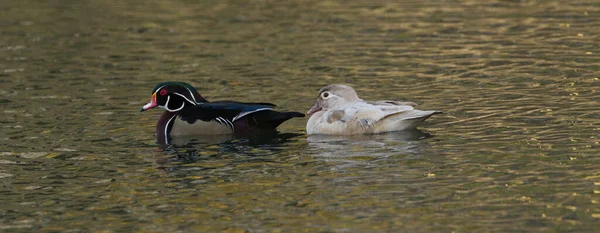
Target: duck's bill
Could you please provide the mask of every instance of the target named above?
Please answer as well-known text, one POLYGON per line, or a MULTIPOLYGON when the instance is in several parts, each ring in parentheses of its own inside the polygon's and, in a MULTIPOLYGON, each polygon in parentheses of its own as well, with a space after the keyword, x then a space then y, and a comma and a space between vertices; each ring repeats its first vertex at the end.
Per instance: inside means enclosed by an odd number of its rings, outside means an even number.
POLYGON ((322 110, 322 108, 318 102, 317 102, 307 111, 306 115, 310 116, 315 113, 321 110, 322 110))
POLYGON ((152 96, 151 101, 142 107, 140 111, 143 112, 141 111, 145 111, 147 110, 158 106, 156 99, 156 94, 155 92, 152 96))

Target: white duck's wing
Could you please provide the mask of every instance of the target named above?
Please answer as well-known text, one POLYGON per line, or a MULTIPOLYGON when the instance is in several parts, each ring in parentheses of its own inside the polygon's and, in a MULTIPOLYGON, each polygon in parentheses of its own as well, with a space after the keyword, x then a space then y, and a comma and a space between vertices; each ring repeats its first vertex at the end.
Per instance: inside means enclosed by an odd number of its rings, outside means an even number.
POLYGON ((361 128, 368 132, 376 133, 379 132, 402 130, 414 128, 420 123, 434 114, 442 113, 438 111, 423 111, 414 109, 413 106, 409 105, 399 104, 404 102, 377 101, 375 102, 366 102, 356 103, 351 106, 348 106, 345 110, 345 114, 342 120, 346 120, 349 124, 356 124, 361 128), (372 104, 374 103, 381 103, 379 104, 372 104))
POLYGON ((364 128, 368 128, 374 125, 389 116, 409 112, 415 109, 409 105, 395 105, 388 102, 378 102, 363 102, 355 105, 350 109, 354 108, 356 109, 355 113, 353 117, 357 124, 364 128), (371 104, 373 103, 380 103, 378 104, 371 104))
POLYGON ((319 117, 318 113, 312 116, 307 125, 307 133, 312 134, 317 133, 347 135, 369 133, 377 133, 412 129, 432 115, 441 112, 435 111, 425 111, 417 110, 409 105, 396 105, 387 103, 381 104, 372 104, 376 102, 369 102, 361 101, 351 103, 337 108, 328 110, 324 112, 319 117))
POLYGON ((374 105, 366 103, 361 101, 362 102, 358 102, 342 106, 338 108, 334 109, 328 110, 322 115, 323 121, 332 124, 340 124, 338 123, 348 124, 359 119, 356 118, 361 118, 370 119, 366 121, 375 120, 385 116, 385 112, 384 112, 379 108, 374 105))
POLYGON ((417 104, 413 102, 407 102, 388 100, 381 100, 377 101, 367 101, 365 102, 373 105, 388 106, 410 106, 414 107, 418 105, 417 104))

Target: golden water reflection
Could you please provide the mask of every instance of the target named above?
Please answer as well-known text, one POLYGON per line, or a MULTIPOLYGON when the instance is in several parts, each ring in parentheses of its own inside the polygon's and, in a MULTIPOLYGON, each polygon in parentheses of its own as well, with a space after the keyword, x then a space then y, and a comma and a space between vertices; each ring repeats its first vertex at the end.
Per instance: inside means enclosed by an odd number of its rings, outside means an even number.
POLYGON ((598 150, 600 128, 598 34, 600 5, 591 1, 269 1, 154 1, 150 2, 93 0, 89 1, 0 1, 0 77, 1 129, 0 160, 1 230, 12 232, 32 231, 281 232, 527 232, 553 231, 596 232, 600 212, 598 150), (191 83, 209 100, 229 99, 252 102, 273 102, 283 110, 305 111, 310 107, 319 88, 330 83, 349 83, 366 99, 394 99, 418 102, 421 108, 445 111, 428 120, 416 135, 390 134, 351 138, 307 137, 304 133, 305 119, 295 119, 280 126, 280 134, 257 138, 228 138, 192 139, 166 149, 155 145, 154 126, 160 111, 138 113, 156 82, 179 80, 191 83))

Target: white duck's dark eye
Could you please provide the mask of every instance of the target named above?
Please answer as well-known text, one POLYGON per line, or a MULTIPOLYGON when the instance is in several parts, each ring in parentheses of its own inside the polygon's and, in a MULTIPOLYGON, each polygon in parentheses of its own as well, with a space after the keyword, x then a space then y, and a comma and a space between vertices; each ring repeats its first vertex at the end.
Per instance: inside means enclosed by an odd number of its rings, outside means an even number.
POLYGON ((329 97, 329 93, 328 92, 324 92, 322 95, 323 98, 328 98, 329 97))

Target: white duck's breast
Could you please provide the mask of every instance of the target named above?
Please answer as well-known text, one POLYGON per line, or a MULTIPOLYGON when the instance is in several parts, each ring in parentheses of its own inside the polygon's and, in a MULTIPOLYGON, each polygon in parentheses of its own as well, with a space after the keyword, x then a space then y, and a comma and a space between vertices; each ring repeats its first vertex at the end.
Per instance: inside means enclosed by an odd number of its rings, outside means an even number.
POLYGON ((338 110, 330 110, 326 111, 321 111, 314 114, 310 117, 307 123, 307 134, 320 134, 341 135, 345 135, 360 134, 365 133, 364 129, 359 126, 354 119, 345 120, 345 115, 342 119, 333 121, 328 121, 329 116, 334 113, 338 110))
POLYGON ((307 121, 306 130, 307 134, 319 134, 319 133, 321 126, 322 123, 320 122, 322 118, 324 111, 319 111, 310 116, 309 120, 307 121))

